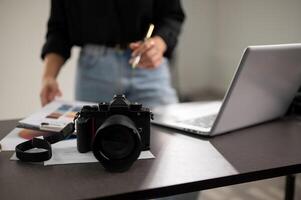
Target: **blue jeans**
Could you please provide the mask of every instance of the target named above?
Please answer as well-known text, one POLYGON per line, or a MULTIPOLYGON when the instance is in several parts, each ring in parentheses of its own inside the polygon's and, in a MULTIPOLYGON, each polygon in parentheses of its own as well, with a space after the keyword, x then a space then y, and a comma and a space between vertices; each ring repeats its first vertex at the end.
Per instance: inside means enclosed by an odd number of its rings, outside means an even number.
POLYGON ((168 59, 165 58, 160 66, 155 69, 147 69, 137 68, 133 69, 129 63, 131 52, 130 50, 119 50, 115 48, 111 48, 93 45, 88 45, 82 48, 78 62, 76 80, 75 100, 98 102, 106 101, 107 102, 111 100, 114 94, 125 94, 128 99, 132 102, 138 102, 148 107, 179 102, 175 91, 171 85, 168 59))

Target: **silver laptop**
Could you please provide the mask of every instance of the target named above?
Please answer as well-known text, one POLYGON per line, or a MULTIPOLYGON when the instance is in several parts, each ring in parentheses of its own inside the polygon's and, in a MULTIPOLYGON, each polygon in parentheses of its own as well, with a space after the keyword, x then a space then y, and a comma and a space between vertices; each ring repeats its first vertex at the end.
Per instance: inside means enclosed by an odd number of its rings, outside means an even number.
POLYGON ((202 135, 213 136, 278 118, 285 114, 296 93, 301 85, 301 43, 299 44, 267 45, 268 46, 250 46, 244 52, 239 65, 223 100, 223 101, 204 102, 182 103, 159 107, 152 110, 155 116, 153 123, 202 135))

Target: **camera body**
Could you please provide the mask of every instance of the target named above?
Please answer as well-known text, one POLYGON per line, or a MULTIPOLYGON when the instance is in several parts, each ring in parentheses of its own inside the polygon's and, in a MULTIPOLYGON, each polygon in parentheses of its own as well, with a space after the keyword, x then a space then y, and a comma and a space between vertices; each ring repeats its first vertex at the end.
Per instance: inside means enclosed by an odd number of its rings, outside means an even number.
POLYGON ((126 99, 124 95, 114 95, 112 102, 103 102, 93 106, 85 106, 82 108, 76 121, 77 139, 77 148, 80 153, 84 153, 92 150, 96 158, 103 164, 106 169, 113 171, 123 171, 129 168, 134 161, 139 157, 141 151, 150 149, 150 121, 153 117, 153 115, 148 108, 142 106, 142 104, 136 103, 131 103, 126 99))

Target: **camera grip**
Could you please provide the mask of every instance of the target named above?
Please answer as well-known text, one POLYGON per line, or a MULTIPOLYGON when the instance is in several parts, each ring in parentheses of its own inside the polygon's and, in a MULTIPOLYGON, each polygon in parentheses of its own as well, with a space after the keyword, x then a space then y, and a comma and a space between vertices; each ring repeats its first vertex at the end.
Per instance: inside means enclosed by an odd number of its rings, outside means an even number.
POLYGON ((77 134, 77 148, 80 153, 85 153, 91 150, 92 133, 91 120, 83 117, 79 117, 77 120, 76 124, 77 134))

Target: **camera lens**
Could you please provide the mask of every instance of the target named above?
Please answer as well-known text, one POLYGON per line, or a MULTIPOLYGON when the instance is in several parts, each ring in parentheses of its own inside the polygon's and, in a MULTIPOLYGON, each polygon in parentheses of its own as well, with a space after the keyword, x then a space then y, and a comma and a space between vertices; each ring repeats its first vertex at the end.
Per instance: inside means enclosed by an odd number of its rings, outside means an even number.
POLYGON ((114 125, 116 126, 111 126, 107 128, 102 130, 103 134, 102 133, 102 138, 100 142, 101 148, 102 146, 103 153, 107 158, 112 159, 121 159, 128 156, 134 150, 135 146, 135 140, 132 133, 130 133, 132 130, 120 125, 114 125))
POLYGON ((139 133, 136 128, 134 123, 131 119, 126 116, 122 115, 112 115, 100 126, 96 132, 92 147, 93 152, 95 156, 106 169, 112 171, 124 171, 128 169, 133 163, 139 157, 141 149, 141 139, 139 133))

